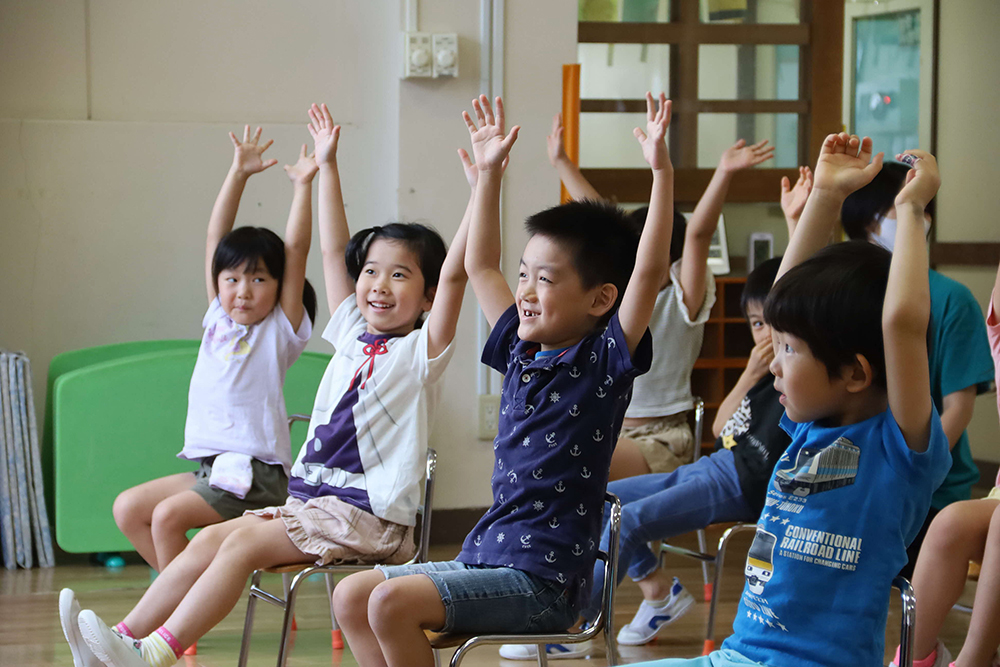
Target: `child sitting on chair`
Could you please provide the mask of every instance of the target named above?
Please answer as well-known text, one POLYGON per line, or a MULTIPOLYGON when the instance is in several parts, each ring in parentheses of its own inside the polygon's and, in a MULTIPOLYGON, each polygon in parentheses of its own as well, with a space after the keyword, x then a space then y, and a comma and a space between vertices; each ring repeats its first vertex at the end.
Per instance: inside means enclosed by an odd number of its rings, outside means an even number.
POLYGON ((429 428, 441 389, 441 379, 449 359, 467 277, 464 267, 468 212, 448 253, 438 233, 422 225, 397 223, 369 228, 350 236, 341 193, 336 155, 340 132, 326 106, 309 110, 320 174, 319 223, 328 301, 333 315, 323 335, 336 349, 319 387, 306 440, 293 467, 285 505, 257 510, 202 530, 154 582, 124 620, 110 629, 92 610, 80 610, 72 591, 65 589, 59 599, 63 628, 75 656, 82 656, 90 667, 94 656, 110 667, 166 667, 175 663, 187 647, 222 620, 236 605, 253 570, 283 565, 336 562, 406 562, 414 552, 413 537, 429 428))
POLYGON ((882 664, 890 584, 906 558, 905 548, 919 529, 934 490, 944 477, 948 451, 947 439, 931 399, 926 345, 930 306, 922 210, 940 184, 935 159, 925 152, 909 151, 917 167, 896 200, 899 222, 894 253, 857 241, 830 246, 811 256, 828 241, 845 196, 870 181, 881 166, 881 153, 871 163, 871 140, 843 134, 826 137, 817 166, 814 186, 763 312, 773 332, 776 355, 771 367, 785 412, 781 422, 793 441, 773 472, 766 502, 745 566, 746 580, 733 631, 720 650, 695 660, 663 660, 645 665, 676 666, 792 665, 810 667, 882 664))
POLYGON ((648 370, 653 350, 647 328, 660 286, 669 268, 673 173, 664 139, 670 116, 670 104, 661 93, 658 110, 647 92, 647 131, 634 130, 654 174, 649 216, 636 250, 634 229, 615 207, 597 202, 576 202, 537 213, 526 222, 530 238, 522 252, 516 297, 500 272, 500 168, 515 140, 518 128, 505 135, 503 106, 498 97, 496 119, 485 95, 475 104, 479 127, 465 114, 480 175, 465 264, 483 312, 493 329, 483 353, 483 361, 504 374, 499 433, 494 443, 493 504, 467 538, 456 561, 385 568, 349 576, 334 591, 335 612, 360 665, 427 666, 435 664, 424 629, 460 633, 517 633, 560 632, 572 625, 591 585, 611 454, 630 396, 634 377, 648 370))

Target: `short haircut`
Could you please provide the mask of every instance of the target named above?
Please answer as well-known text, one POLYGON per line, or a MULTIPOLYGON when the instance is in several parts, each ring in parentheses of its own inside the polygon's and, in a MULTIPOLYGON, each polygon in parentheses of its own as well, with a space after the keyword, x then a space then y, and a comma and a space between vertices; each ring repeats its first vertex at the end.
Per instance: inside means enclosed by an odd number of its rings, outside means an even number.
MULTIPOLYGON (((264 268, 278 283, 278 297, 280 301, 285 267, 285 244, 277 234, 268 228, 247 226, 238 228, 231 231, 219 241, 213 256, 212 267, 213 286, 218 294, 218 278, 221 272, 228 269, 234 269, 246 263, 246 271, 251 272, 256 271, 260 263, 264 263, 264 268)), ((303 287, 303 305, 312 322, 315 321, 317 306, 316 292, 307 279, 303 287)))
POLYGON ((638 246, 639 234, 635 225, 621 209, 607 202, 592 200, 581 200, 546 209, 529 217, 524 225, 529 236, 541 235, 553 240, 572 254, 572 264, 586 290, 608 282, 614 284, 618 291, 617 301, 601 320, 602 323, 608 321, 619 305, 633 270, 638 246))
POLYGON ((744 318, 748 316, 747 310, 750 304, 763 305, 774 283, 781 261, 782 257, 778 256, 767 260, 755 268, 748 276, 741 296, 740 305, 744 318))
MULTIPOLYGON (((682 256, 686 233, 686 217, 675 207, 673 211, 673 226, 671 239, 670 258, 672 263, 677 262, 682 256)), ((648 212, 648 206, 643 206, 628 213, 629 217, 637 227, 640 234, 645 222, 648 212)))
POLYGON ((382 239, 403 244, 417 257, 421 273, 427 290, 437 286, 440 276, 440 271, 447 254, 447 248, 443 239, 437 231, 427 226, 417 223, 405 223, 396 222, 385 225, 371 227, 360 231, 353 235, 348 244, 345 253, 345 260, 348 273, 356 283, 366 262, 368 252, 373 242, 382 239))
POLYGON ((885 389, 886 385, 885 357, 882 330, 882 312, 892 253, 866 241, 855 240, 828 246, 809 259, 789 270, 775 283, 765 302, 764 319, 776 331, 790 334, 806 342, 812 354, 825 365, 831 378, 839 374, 843 367, 854 362, 856 353, 864 355, 873 370, 873 384, 885 389))
MULTIPOLYGON (((889 161, 885 163, 880 171, 870 183, 849 195, 842 206, 841 221, 843 228, 850 239, 868 240, 870 227, 894 206, 895 197, 905 185, 906 175, 910 167, 901 163, 889 161)), ((925 210, 934 219, 936 203, 932 198, 925 210)))

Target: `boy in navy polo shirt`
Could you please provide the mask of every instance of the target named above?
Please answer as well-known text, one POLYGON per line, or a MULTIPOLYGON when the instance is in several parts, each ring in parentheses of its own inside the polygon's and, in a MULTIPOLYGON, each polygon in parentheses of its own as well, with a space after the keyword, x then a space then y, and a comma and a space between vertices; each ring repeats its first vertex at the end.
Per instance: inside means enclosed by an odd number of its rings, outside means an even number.
POLYGON ((669 660, 643 664, 661 667, 727 667, 752 665, 795 665, 799 667, 874 666, 883 664, 889 584, 906 560, 906 548, 922 525, 932 494, 947 473, 948 442, 931 397, 926 343, 930 309, 927 254, 923 228, 923 208, 938 190, 939 180, 935 158, 921 151, 906 151, 914 166, 911 177, 895 199, 898 223, 894 253, 860 240, 836 244, 809 256, 829 240, 845 197, 870 181, 881 166, 881 153, 872 158, 871 139, 841 134, 826 137, 817 166, 814 187, 780 266, 779 277, 765 303, 764 318, 771 328, 776 353, 771 368, 785 413, 780 423, 793 440, 775 468, 745 567, 746 581, 733 629, 720 650, 694 660, 669 660))
POLYGON ((648 218, 636 247, 636 230, 614 206, 595 202, 576 202, 537 213, 526 222, 530 238, 522 255, 516 295, 512 293, 500 270, 499 193, 503 164, 520 128, 505 134, 503 105, 497 97, 496 118, 485 95, 474 103, 479 127, 466 115, 479 174, 465 264, 481 307, 493 328, 482 361, 505 374, 492 480, 494 503, 467 538, 456 561, 389 567, 353 575, 336 587, 335 612, 361 665, 434 665, 433 655, 423 629, 464 633, 560 632, 573 625, 588 591, 599 538, 610 459, 631 394, 633 378, 649 369, 653 350, 647 326, 667 269, 672 228, 673 173, 665 141, 671 106, 661 93, 658 106, 647 92, 647 129, 633 131, 654 174, 648 218))

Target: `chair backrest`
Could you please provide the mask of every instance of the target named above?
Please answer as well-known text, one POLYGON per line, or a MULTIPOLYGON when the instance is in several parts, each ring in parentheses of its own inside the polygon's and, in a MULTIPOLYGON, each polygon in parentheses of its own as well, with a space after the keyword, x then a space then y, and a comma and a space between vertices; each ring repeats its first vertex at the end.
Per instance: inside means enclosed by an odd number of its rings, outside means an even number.
MULTIPOLYGON (((621 523, 621 500, 614 494, 607 492, 604 501, 610 505, 609 524, 609 542, 607 551, 603 550, 598 551, 597 557, 605 563, 604 583, 602 593, 602 604, 598 615, 591 624, 593 628, 598 629, 602 628, 607 637, 612 638, 616 636, 613 627, 614 615, 614 603, 617 586, 617 578, 621 523)), ((615 664, 613 657, 609 656, 609 664, 615 664)))

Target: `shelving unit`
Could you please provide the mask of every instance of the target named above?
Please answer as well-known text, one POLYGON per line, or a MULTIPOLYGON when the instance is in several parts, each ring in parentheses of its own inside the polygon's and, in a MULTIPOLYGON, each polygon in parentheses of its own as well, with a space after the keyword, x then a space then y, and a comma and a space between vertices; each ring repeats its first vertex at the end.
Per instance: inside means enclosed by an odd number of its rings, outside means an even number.
POLYGON ((740 300, 746 279, 745 275, 716 276, 716 302, 705 325, 704 338, 701 352, 692 372, 691 385, 693 394, 702 398, 705 404, 705 410, 702 453, 713 450, 715 440, 711 428, 721 401, 735 385, 746 365, 753 346, 753 340, 748 326, 740 308, 740 300))

